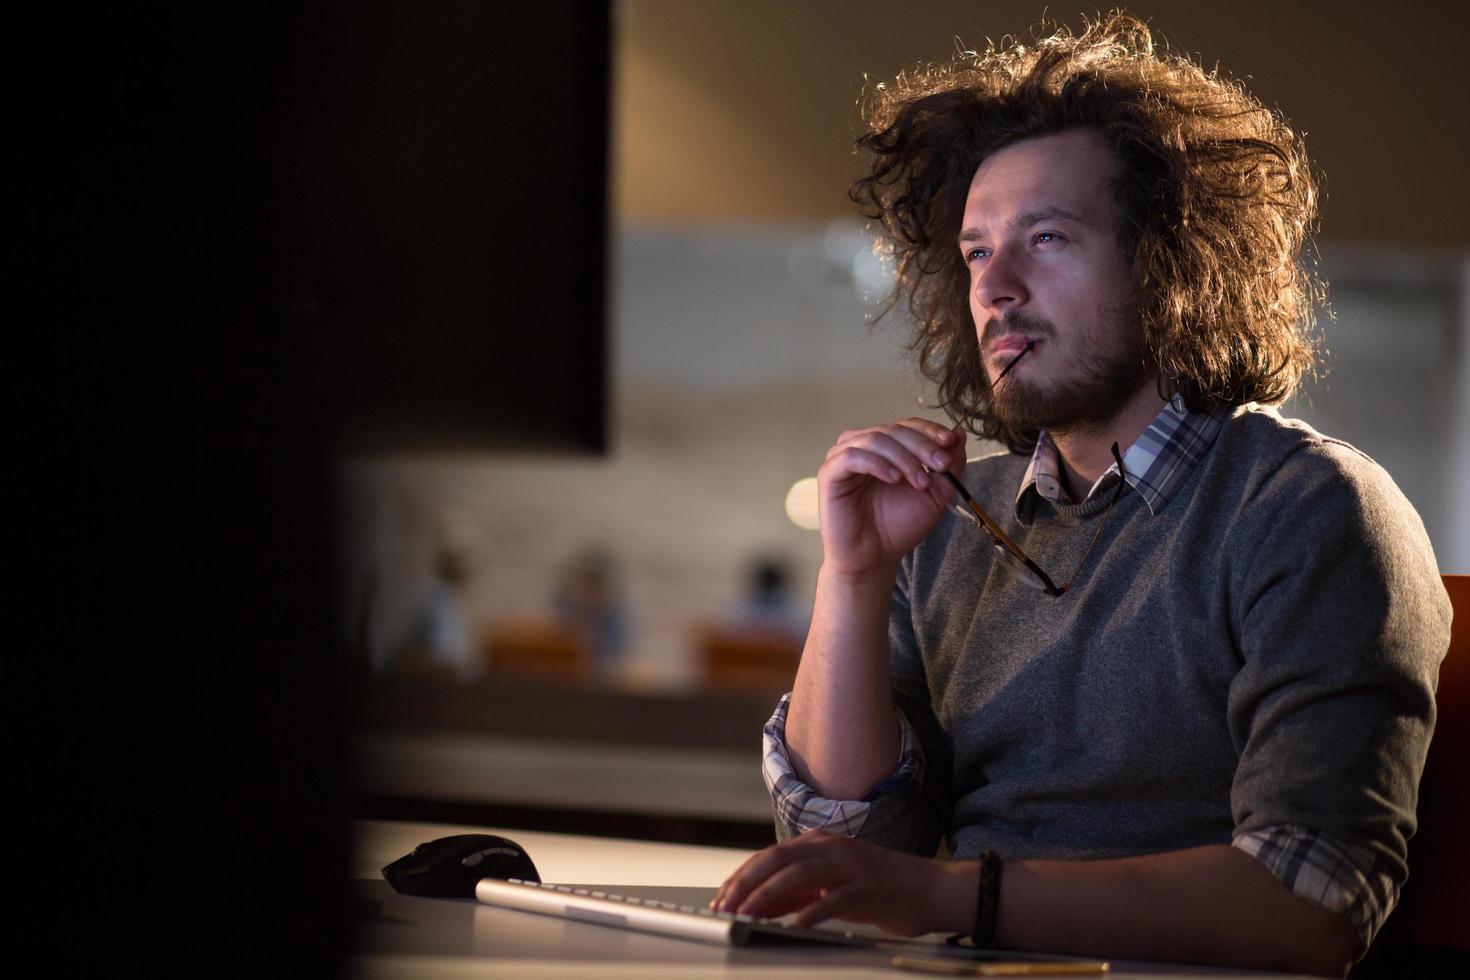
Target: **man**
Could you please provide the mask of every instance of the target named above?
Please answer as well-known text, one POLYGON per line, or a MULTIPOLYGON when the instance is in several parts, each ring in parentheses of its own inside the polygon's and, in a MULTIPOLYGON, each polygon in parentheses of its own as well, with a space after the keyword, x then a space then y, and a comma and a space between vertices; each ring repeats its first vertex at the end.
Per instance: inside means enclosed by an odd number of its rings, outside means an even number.
POLYGON ((1284 400, 1314 361, 1310 316, 1319 286, 1295 261, 1316 213, 1316 188, 1300 138, 1242 90, 1181 58, 1155 53, 1143 24, 1121 14, 1082 32, 982 54, 878 90, 864 147, 873 169, 853 187, 897 252, 898 292, 917 320, 916 348, 951 417, 1013 450, 966 465, 960 432, 922 418, 843 433, 818 472, 824 552, 810 634, 793 691, 767 727, 767 767, 782 843, 756 854, 722 886, 714 905, 746 914, 870 920, 900 933, 968 932, 979 945, 1342 974, 1365 949, 1397 898, 1433 714, 1438 664, 1448 646, 1449 607, 1422 524, 1386 474, 1358 451, 1261 406, 1284 400), (956 477, 986 516, 978 528, 952 515, 956 477), (930 858, 944 842, 955 859, 930 858))

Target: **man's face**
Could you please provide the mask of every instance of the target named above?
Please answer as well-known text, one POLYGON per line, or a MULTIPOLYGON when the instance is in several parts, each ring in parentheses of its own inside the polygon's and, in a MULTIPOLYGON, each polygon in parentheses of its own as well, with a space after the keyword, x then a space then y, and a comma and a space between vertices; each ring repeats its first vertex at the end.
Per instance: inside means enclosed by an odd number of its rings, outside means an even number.
POLYGON ((993 391, 992 408, 1001 421, 1019 429, 1038 428, 1058 431, 1107 421, 1152 377, 1143 357, 1141 331, 1130 304, 1134 291, 1128 259, 1120 246, 1112 194, 1107 182, 1118 167, 1110 147, 1096 130, 1078 129, 1027 140, 990 155, 976 170, 966 202, 959 244, 970 272, 970 306, 991 385, 1030 340, 1035 344, 993 391))

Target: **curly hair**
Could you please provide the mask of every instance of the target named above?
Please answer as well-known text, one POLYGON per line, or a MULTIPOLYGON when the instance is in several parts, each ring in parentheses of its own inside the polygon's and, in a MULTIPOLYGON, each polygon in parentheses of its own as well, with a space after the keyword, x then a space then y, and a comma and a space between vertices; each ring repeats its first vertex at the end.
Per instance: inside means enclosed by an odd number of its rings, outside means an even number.
POLYGON ((1094 128, 1106 138, 1121 167, 1112 186, 1120 244, 1131 265, 1144 349, 1157 369, 1161 394, 1180 394, 1193 412, 1248 402, 1279 403, 1316 364, 1315 308, 1326 303, 1322 280, 1296 261, 1316 224, 1318 181, 1300 135, 1236 83, 1179 55, 1157 51, 1146 24, 1118 10, 1075 35, 1062 29, 1027 46, 1018 42, 960 54, 948 65, 928 66, 869 89, 862 106, 865 129, 856 142, 870 164, 849 195, 882 229, 881 247, 893 251, 897 279, 885 313, 905 300, 916 325, 910 346, 924 375, 938 385, 939 407, 982 437, 1002 441, 1016 452, 1030 452, 1038 433, 1010 430, 989 411, 990 391, 968 302, 970 275, 956 243, 970 181, 985 157, 1024 140, 1076 128, 1094 128))

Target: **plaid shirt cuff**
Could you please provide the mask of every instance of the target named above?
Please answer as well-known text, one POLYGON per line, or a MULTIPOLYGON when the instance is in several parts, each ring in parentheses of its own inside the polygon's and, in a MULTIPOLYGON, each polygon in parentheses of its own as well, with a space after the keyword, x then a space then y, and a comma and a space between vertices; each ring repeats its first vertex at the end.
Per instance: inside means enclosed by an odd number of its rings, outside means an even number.
POLYGON ((1285 825, 1237 836, 1232 845, 1257 858, 1293 893, 1329 911, 1346 915, 1360 936, 1360 958, 1397 902, 1398 889, 1371 849, 1298 825, 1285 825))
POLYGON ((814 828, 852 838, 859 834, 874 801, 887 792, 911 793, 922 781, 924 766, 923 756, 912 728, 896 705, 893 709, 900 731, 900 754, 897 769, 861 800, 832 800, 821 796, 804 783, 792 770, 785 741, 785 727, 790 698, 789 692, 781 698, 774 713, 763 729, 763 775, 772 799, 777 822, 793 837, 814 828))

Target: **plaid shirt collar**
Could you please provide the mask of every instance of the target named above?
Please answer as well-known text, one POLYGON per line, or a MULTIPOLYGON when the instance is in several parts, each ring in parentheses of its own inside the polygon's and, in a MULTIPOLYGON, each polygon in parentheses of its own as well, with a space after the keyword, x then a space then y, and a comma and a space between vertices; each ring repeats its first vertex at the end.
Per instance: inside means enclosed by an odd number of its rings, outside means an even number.
MULTIPOLYGON (((1230 410, 1222 409, 1205 415, 1188 412, 1179 396, 1175 396, 1123 455, 1127 481, 1143 498, 1151 513, 1157 515, 1196 463, 1202 459, 1220 430, 1230 410)), ((1060 479, 1060 459, 1055 443, 1042 431, 1014 502, 1017 519, 1027 524, 1036 496, 1061 505, 1072 504, 1060 479)), ((1118 468, 1115 462, 1099 478, 1088 493, 1089 499, 1118 475, 1118 468)))

